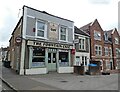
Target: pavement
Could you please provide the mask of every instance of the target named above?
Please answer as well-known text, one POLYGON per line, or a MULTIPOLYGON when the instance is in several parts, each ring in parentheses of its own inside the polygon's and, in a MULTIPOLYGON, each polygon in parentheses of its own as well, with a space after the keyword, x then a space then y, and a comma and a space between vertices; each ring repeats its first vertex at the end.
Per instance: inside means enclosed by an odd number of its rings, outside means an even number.
POLYGON ((118 74, 102 75, 91 75, 93 76, 88 75, 84 75, 68 74, 59 74, 55 72, 52 72, 48 74, 36 75, 22 75, 24 76, 19 75, 13 70, 9 68, 2 67, 2 77, 1 79, 5 82, 11 87, 15 90, 118 90, 118 74))

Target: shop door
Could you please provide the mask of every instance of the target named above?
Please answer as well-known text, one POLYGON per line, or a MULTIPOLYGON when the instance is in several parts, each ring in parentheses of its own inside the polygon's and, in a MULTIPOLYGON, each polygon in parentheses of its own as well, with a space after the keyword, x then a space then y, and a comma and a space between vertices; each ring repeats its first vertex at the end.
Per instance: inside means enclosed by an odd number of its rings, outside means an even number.
POLYGON ((56 53, 48 53, 48 71, 56 71, 57 70, 56 61, 56 53))

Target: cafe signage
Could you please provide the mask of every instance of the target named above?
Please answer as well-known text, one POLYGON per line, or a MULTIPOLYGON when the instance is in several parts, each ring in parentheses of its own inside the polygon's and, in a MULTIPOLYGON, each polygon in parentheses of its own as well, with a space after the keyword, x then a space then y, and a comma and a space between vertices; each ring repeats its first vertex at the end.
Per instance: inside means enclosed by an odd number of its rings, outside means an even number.
POLYGON ((68 49, 72 48, 71 47, 71 46, 67 44, 54 43, 44 42, 40 42, 32 41, 28 41, 27 45, 39 46, 44 47, 59 48, 68 49))

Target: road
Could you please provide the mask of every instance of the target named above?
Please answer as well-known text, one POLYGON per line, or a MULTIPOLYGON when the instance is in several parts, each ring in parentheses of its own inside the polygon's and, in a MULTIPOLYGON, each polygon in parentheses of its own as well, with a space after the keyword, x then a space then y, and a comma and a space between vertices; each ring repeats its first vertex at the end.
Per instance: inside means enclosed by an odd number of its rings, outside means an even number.
POLYGON ((12 92, 17 92, 12 89, 5 83, 0 79, 0 91, 5 92, 9 90, 12 92))

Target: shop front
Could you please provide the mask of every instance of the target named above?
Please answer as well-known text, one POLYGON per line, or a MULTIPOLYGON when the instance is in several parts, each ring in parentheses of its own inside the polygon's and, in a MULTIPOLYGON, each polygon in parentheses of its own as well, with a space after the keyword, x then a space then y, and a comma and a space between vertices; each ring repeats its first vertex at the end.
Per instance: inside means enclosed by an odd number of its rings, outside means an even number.
POLYGON ((28 54, 29 52, 28 61, 29 66, 26 70, 25 73, 28 74, 44 74, 54 71, 54 72, 63 73, 72 73, 73 71, 73 66, 71 64, 71 51, 73 47, 73 45, 71 44, 63 44, 59 43, 43 42, 29 41, 27 42, 28 54))

